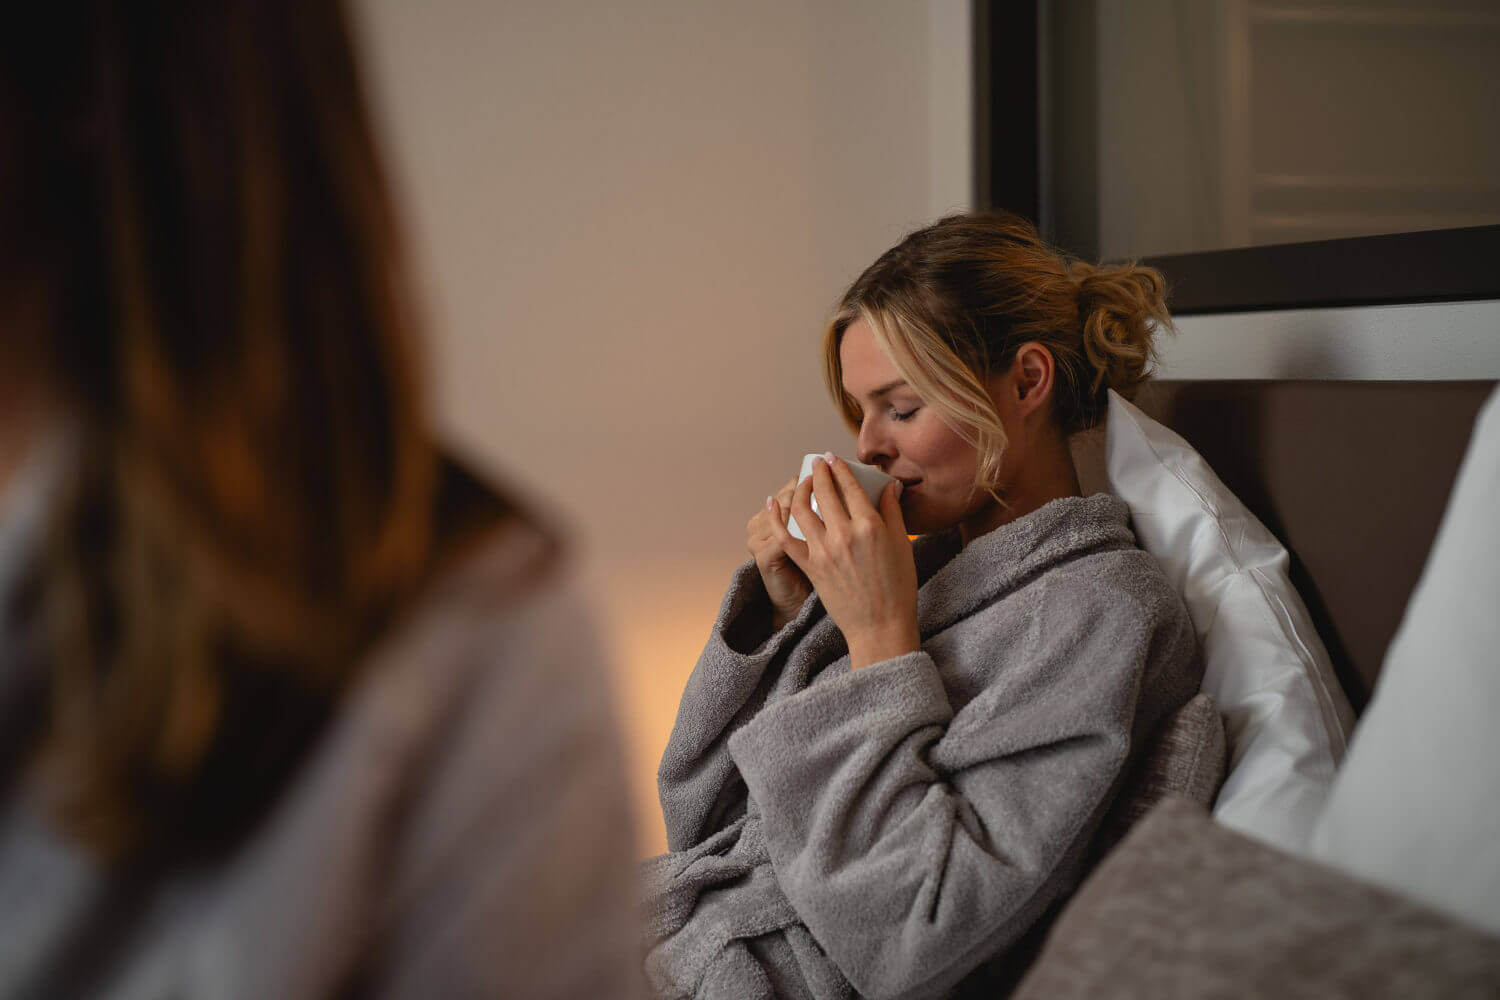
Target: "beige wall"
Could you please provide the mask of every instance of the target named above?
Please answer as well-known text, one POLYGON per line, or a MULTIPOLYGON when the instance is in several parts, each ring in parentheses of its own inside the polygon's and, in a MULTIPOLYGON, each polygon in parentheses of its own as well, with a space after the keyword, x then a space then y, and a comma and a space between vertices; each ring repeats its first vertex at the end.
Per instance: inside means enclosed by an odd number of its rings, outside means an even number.
POLYGON ((664 848, 653 774, 671 725, 678 695, 712 622, 727 576, 743 557, 743 524, 766 495, 793 473, 802 452, 849 445, 820 383, 817 352, 821 322, 844 285, 905 231, 968 201, 968 14, 963 0, 817 0, 761 2, 426 2, 367 0, 359 5, 373 90, 414 242, 432 333, 432 375, 441 420, 453 441, 480 465, 549 500, 574 529, 581 573, 597 599, 617 661, 645 852, 664 848))

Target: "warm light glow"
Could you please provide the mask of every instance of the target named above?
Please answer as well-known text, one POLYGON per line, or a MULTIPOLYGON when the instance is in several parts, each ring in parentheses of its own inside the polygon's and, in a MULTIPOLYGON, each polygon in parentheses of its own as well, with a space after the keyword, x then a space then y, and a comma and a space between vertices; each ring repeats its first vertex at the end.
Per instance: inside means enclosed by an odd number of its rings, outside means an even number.
POLYGON ((666 851, 666 835, 656 790, 656 771, 674 723, 680 695, 711 631, 732 568, 722 556, 699 565, 670 565, 643 571, 638 567, 604 581, 607 637, 617 673, 616 690, 627 755, 627 767, 636 817, 638 850, 643 858, 666 851))

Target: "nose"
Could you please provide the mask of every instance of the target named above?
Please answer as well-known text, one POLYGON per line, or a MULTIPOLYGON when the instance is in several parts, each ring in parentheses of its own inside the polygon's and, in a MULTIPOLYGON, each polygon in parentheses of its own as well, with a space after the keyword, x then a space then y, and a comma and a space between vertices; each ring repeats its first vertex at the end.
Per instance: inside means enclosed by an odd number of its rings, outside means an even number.
POLYGON ((893 449, 888 437, 881 429, 878 421, 868 416, 861 423, 856 444, 856 455, 858 462, 882 468, 894 458, 893 449))

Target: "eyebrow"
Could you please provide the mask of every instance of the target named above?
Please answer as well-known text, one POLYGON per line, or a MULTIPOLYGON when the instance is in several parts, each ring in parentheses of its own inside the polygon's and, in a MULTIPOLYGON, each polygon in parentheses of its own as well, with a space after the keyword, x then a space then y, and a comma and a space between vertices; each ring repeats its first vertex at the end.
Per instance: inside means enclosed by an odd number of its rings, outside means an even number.
POLYGON ((909 385, 904 379, 896 379, 880 386, 868 394, 867 398, 872 401, 878 400, 883 396, 896 389, 909 385))

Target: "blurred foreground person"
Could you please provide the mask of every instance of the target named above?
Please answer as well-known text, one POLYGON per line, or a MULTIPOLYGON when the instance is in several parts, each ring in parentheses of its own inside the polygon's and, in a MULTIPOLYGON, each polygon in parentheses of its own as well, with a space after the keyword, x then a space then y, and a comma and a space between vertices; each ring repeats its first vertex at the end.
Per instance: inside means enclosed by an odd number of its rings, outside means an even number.
POLYGON ((0 998, 628 996, 634 941, 628 807, 604 672, 584 613, 559 574, 557 545, 518 508, 437 455, 425 421, 411 310, 392 214, 341 13, 332 0, 201 4, 63 3, 16 14, 0 42, 0 903, 0 998))

